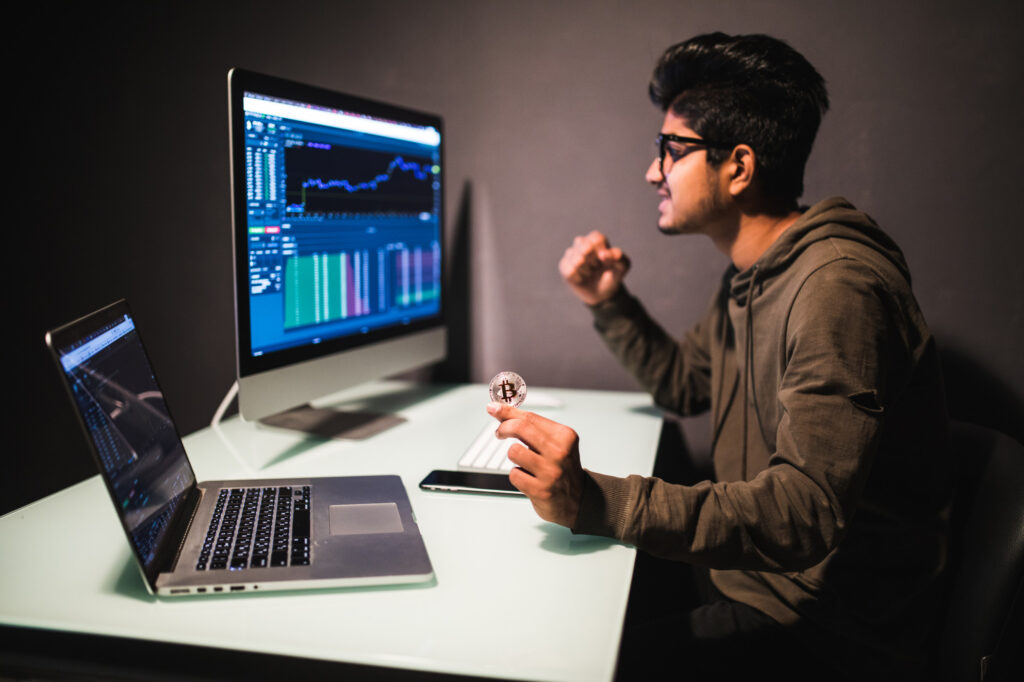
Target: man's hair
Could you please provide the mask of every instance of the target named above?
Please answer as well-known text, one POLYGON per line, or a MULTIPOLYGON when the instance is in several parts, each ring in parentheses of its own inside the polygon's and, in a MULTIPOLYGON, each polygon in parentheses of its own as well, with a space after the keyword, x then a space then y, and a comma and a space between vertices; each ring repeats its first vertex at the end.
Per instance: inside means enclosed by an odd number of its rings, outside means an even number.
MULTIPOLYGON (((731 36, 719 32, 697 36, 666 49, 656 66, 649 87, 650 98, 664 111, 671 109, 702 137, 722 145, 747 144, 755 151, 760 188, 768 197, 794 202, 803 192, 803 173, 822 117, 829 105, 824 79, 805 58, 783 41, 764 35, 731 36)), ((715 167, 729 157, 730 151, 708 148, 708 159, 715 167)))

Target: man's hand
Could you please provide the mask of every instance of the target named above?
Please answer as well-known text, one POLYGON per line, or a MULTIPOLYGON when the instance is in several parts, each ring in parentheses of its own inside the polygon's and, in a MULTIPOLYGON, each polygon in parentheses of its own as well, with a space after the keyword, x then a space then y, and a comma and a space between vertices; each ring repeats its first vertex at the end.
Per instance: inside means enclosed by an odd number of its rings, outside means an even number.
POLYGON ((559 264, 559 271, 574 293, 584 302, 590 305, 595 305, 612 297, 618 290, 624 277, 630 266, 630 261, 621 249, 611 247, 605 235, 597 231, 593 231, 587 235, 576 237, 572 245, 565 252, 559 264))
POLYGON ((537 514, 543 519, 571 528, 575 523, 581 503, 584 476, 578 448, 578 435, 570 428, 532 413, 495 402, 488 405, 487 411, 501 422, 496 432, 499 438, 516 437, 527 447, 516 443, 508 450, 508 459, 518 466, 511 470, 509 475, 511 483, 529 498, 537 514))

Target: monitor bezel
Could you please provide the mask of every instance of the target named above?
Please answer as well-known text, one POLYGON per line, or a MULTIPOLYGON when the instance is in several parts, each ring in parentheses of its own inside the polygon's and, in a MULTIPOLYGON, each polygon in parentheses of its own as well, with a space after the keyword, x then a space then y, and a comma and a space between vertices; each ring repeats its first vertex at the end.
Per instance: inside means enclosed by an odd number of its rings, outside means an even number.
POLYGON ((447 299, 445 252, 445 181, 444 122, 440 115, 239 68, 233 68, 228 71, 230 168, 233 256, 236 368, 239 379, 322 358, 404 336, 446 327, 447 299), (247 92, 346 111, 356 112, 388 120, 395 120, 436 128, 440 135, 439 149, 441 172, 441 183, 438 222, 441 251, 441 290, 439 310, 436 314, 357 334, 350 334, 252 356, 251 317, 248 281, 248 229, 245 176, 245 153, 243 95, 247 92))

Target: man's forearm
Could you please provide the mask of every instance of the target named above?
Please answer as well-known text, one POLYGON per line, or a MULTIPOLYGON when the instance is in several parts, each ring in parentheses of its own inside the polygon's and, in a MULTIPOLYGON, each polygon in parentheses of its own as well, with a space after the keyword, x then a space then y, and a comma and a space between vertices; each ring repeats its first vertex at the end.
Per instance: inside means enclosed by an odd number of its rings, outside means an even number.
POLYGON ((681 342, 671 338, 659 324, 651 318, 636 299, 623 288, 611 299, 590 308, 594 317, 594 326, 617 359, 638 381, 643 388, 652 395, 659 406, 681 415, 695 414, 708 409, 710 402, 709 363, 706 349, 701 347, 699 336, 691 333, 681 342))

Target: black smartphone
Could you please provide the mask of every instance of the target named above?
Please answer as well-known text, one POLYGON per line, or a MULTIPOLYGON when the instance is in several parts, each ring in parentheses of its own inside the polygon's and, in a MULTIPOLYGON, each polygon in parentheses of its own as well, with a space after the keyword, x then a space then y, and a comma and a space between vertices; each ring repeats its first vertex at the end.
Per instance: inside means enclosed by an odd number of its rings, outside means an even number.
POLYGON ((489 473, 447 470, 434 470, 421 481, 420 485, 421 489, 439 491, 501 494, 508 495, 524 495, 512 485, 506 473, 489 473))

